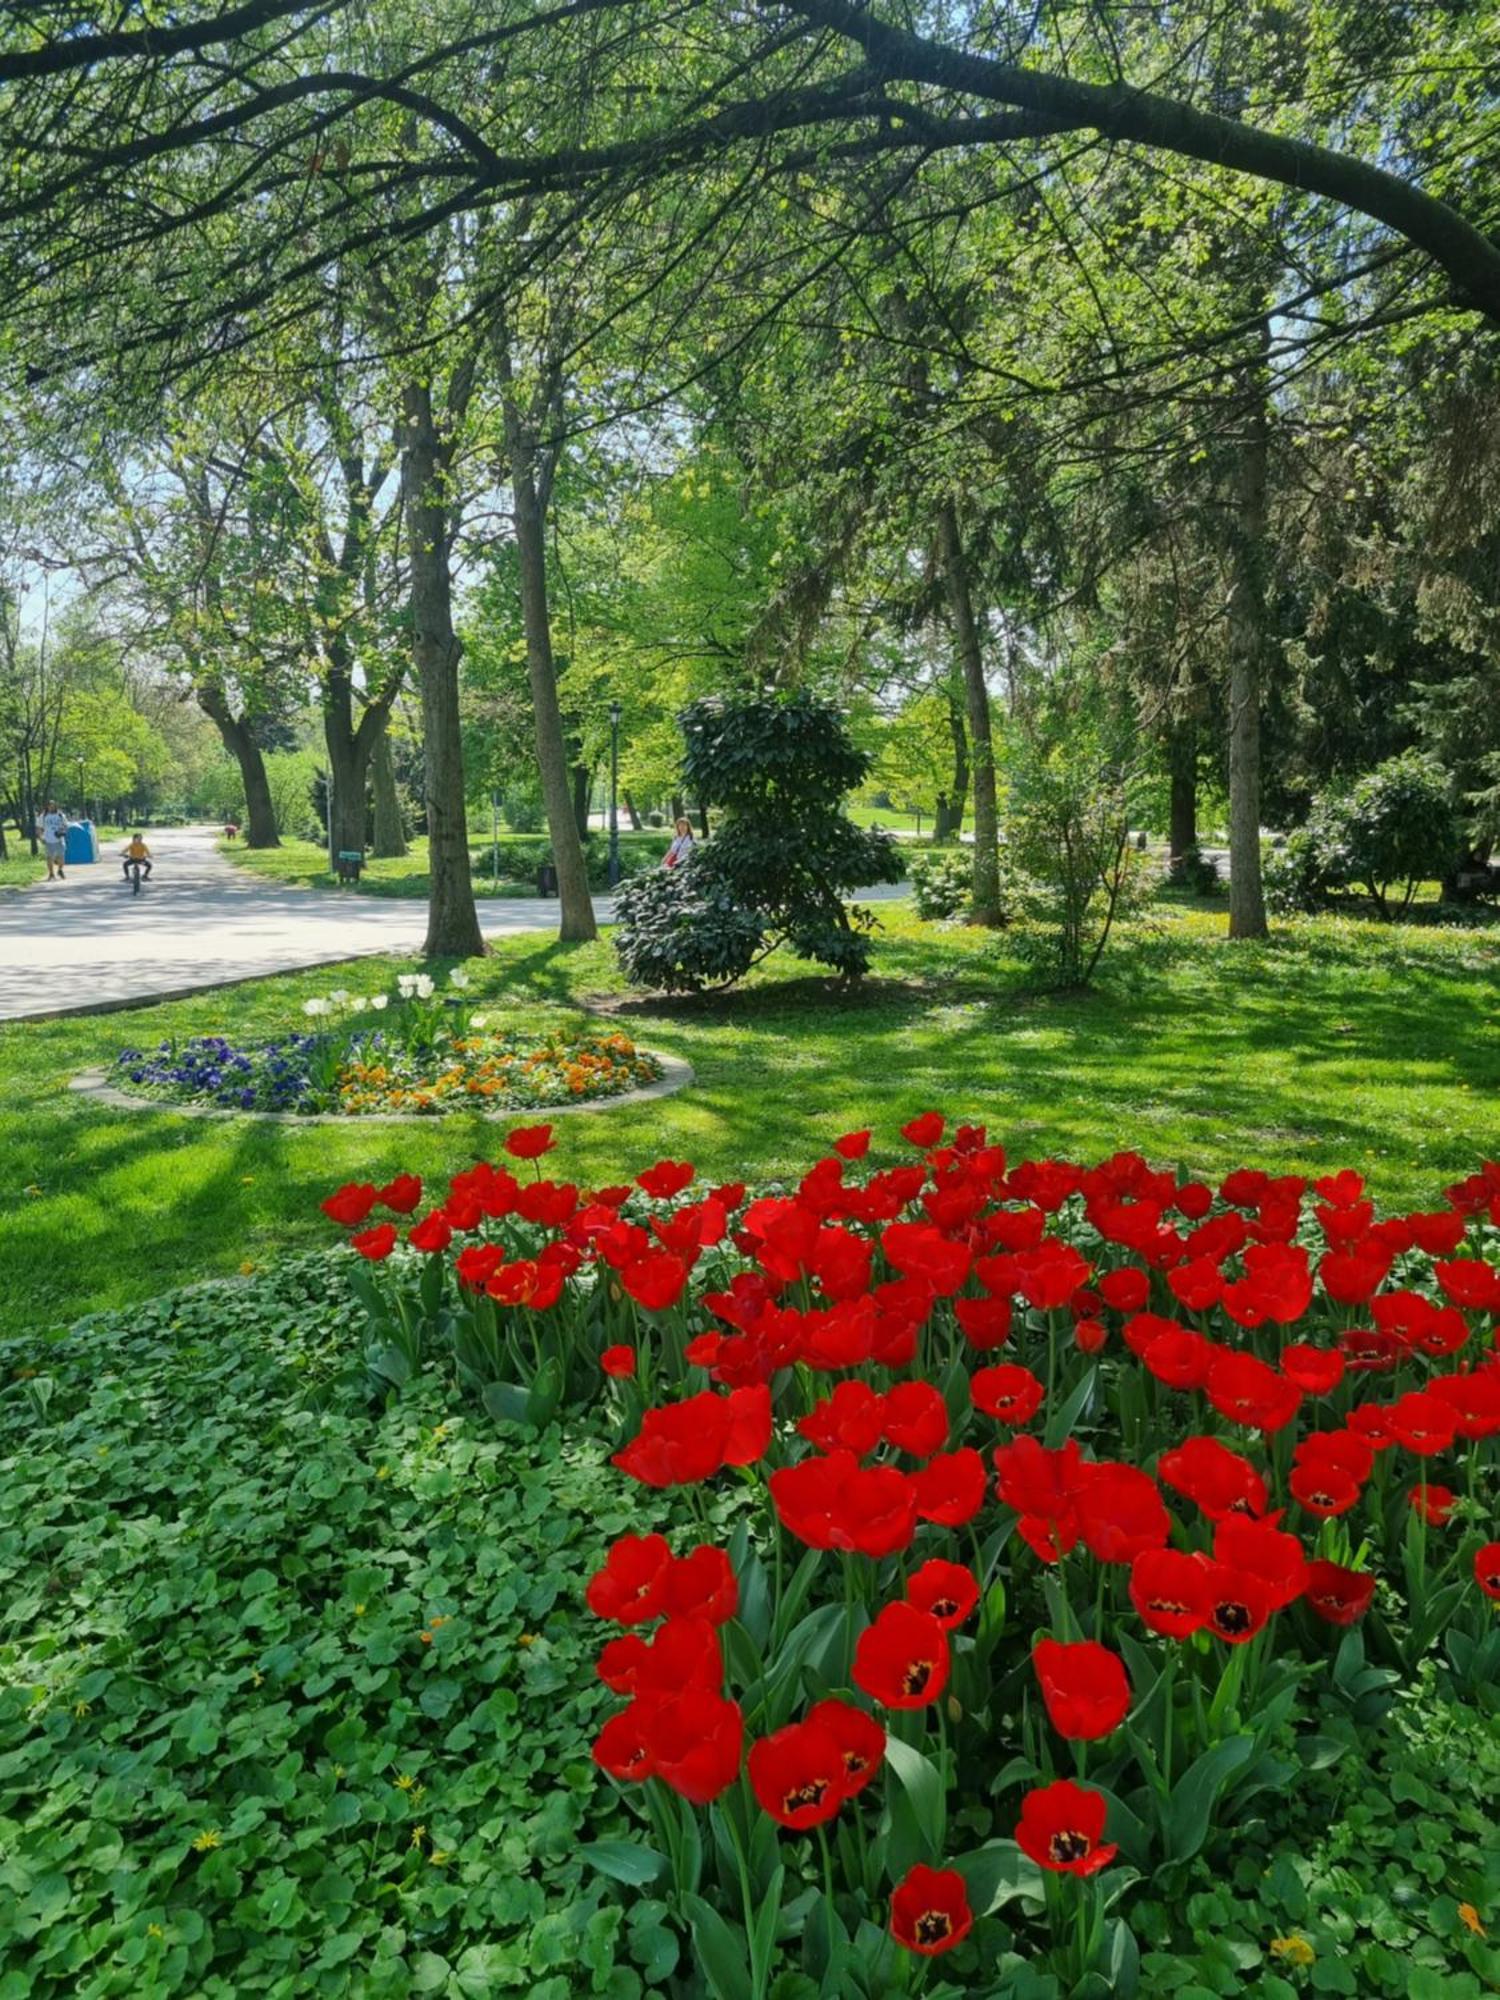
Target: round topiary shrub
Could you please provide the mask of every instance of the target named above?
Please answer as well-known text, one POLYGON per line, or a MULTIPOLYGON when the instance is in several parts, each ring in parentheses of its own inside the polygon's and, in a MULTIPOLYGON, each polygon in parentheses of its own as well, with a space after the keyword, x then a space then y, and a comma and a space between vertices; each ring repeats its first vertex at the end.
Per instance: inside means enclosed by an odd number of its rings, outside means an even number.
POLYGON ((870 759, 854 744, 837 709, 803 692, 786 699, 766 697, 713 698, 694 703, 679 717, 685 738, 683 791, 720 809, 716 834, 675 871, 663 870, 628 888, 619 899, 616 947, 622 967, 633 983, 681 991, 732 983, 779 943, 852 981, 868 970, 872 919, 845 904, 845 891, 862 884, 900 879, 895 843, 850 821, 842 803, 867 775, 870 759))

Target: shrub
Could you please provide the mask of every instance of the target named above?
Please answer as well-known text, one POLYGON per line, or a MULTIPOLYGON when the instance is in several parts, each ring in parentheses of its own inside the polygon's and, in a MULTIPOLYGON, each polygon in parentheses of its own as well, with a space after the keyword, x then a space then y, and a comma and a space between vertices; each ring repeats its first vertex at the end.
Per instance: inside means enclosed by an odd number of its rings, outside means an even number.
POLYGON ((616 899, 615 949, 623 972, 633 986, 685 993, 732 984, 744 976, 769 947, 761 913, 744 905, 704 867, 705 851, 694 850, 685 863, 672 870, 658 868, 623 884, 616 899))
POLYGON ((541 832, 545 824, 545 812, 539 789, 534 788, 529 790, 511 789, 502 795, 501 812, 506 825, 512 832, 520 834, 536 834, 541 832))
POLYGON ((1262 873, 1264 894, 1268 908, 1277 915, 1311 914, 1323 906, 1336 858, 1327 844, 1327 828, 1310 822, 1294 830, 1264 856, 1262 873))
MULTIPOLYGON (((910 867, 914 904, 918 915, 929 921, 949 921, 967 918, 972 908, 974 862, 972 848, 935 850, 918 856, 910 867)), ((1000 923, 1009 922, 1016 888, 1015 876, 1008 853, 1002 847, 996 859, 1000 886, 1000 923)))
POLYGON ((1389 760, 1357 781, 1338 807, 1344 865, 1350 878, 1366 887, 1382 918, 1391 920, 1390 894, 1397 885, 1405 885, 1398 915, 1408 909, 1420 880, 1443 876, 1451 866, 1460 840, 1449 777, 1433 759, 1413 751, 1389 760))
POLYGON ((1358 885, 1365 889, 1380 916, 1388 922, 1408 911, 1420 880, 1441 877, 1451 868, 1459 843, 1459 825, 1447 774, 1430 757, 1409 751, 1378 766, 1345 791, 1318 796, 1305 823, 1290 834, 1268 870, 1267 893, 1273 907, 1290 912, 1315 911, 1337 893, 1358 885), (1392 891, 1401 886, 1400 905, 1392 910, 1392 891))
POLYGON ((1213 893, 1220 885, 1219 869, 1215 860, 1203 854, 1196 843, 1182 854, 1172 856, 1167 866, 1167 878, 1173 886, 1184 888, 1194 895, 1204 896, 1213 893))
POLYGON ((801 692, 791 698, 711 698, 693 704, 679 716, 685 740, 683 789, 721 809, 715 838, 696 851, 680 885, 653 879, 622 899, 615 948, 631 981, 680 991, 734 983, 762 953, 781 944, 853 981, 868 969, 870 917, 846 907, 843 892, 864 883, 900 879, 894 843, 851 822, 842 801, 864 779, 871 759, 853 743, 836 708, 801 692))
POLYGON ((1096 970, 1116 920, 1142 908, 1155 890, 1158 873, 1132 843, 1130 829, 1142 781, 1130 762, 1135 748, 1133 730, 1089 674, 1070 664, 1039 680, 1018 708, 1015 728, 1007 744, 1008 801, 1006 824, 1007 849, 1016 873, 1015 906, 1025 921, 1016 938, 1017 949, 1034 960, 1050 984, 1063 989, 1087 986, 1096 970))

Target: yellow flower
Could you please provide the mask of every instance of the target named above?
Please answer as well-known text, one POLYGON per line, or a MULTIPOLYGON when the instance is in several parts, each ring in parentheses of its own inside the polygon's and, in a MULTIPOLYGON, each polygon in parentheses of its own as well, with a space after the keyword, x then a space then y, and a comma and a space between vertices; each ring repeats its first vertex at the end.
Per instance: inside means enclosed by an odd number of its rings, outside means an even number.
POLYGON ((522 1633, 518 1639, 518 1644, 523 1648, 530 1648, 536 1644, 538 1635, 529 1633, 522 1633))
POLYGON ((221 1847, 221 1837, 218 1831, 214 1829, 207 1829, 197 1834, 192 1843, 192 1847, 196 1852, 205 1853, 221 1847))
POLYGON ((1469 1903, 1461 1903, 1458 1907, 1459 1917, 1468 1930, 1476 1936, 1483 1937, 1487 1935, 1486 1929, 1475 1906, 1469 1903))
POLYGON ((159 1940, 164 1938, 165 1934, 163 1927, 157 1923, 152 1922, 147 1925, 146 1932, 148 1936, 159 1940))
POLYGON ((414 1775, 406 1773, 402 1773, 393 1781, 396 1788, 405 1791, 410 1791, 415 1788, 417 1781, 414 1775))
POLYGON ((380 1466, 376 1472, 376 1477, 381 1480, 388 1479, 390 1475, 389 1466, 380 1466))
POLYGON ((425 1825, 419 1824, 413 1828, 409 1845, 415 1849, 421 1846, 427 1831, 425 1825))
POLYGON ((1270 1941, 1270 1949, 1273 1955, 1281 1958, 1293 1965, 1304 1967, 1313 1963, 1316 1956, 1314 1949, 1306 1939, 1295 1933, 1286 1937, 1274 1938, 1270 1941))
POLYGON ((240 1275, 247 1276, 252 1275, 256 1268, 255 1264, 250 1260, 246 1259, 241 1264, 239 1268, 240 1275))
POLYGON ((353 1607, 353 1615, 357 1618, 361 1618, 365 1616, 366 1612, 366 1606, 364 1602, 356 1602, 353 1607))
POLYGON ((78 1700, 73 1707, 73 1715, 77 1718, 84 1718, 91 1713, 91 1705, 85 1700, 78 1700))
POLYGON ((444 1866, 454 1857, 452 1851, 434 1848, 429 1855, 429 1864, 436 1866, 444 1866))
POLYGON ((42 1186, 35 1184, 28 1184, 23 1191, 27 1196, 36 1197, 41 1196, 43 1192, 42 1186))
POLYGON ((252 1671, 251 1682, 252 1686, 257 1688, 263 1684, 264 1676, 259 1670, 252 1671))

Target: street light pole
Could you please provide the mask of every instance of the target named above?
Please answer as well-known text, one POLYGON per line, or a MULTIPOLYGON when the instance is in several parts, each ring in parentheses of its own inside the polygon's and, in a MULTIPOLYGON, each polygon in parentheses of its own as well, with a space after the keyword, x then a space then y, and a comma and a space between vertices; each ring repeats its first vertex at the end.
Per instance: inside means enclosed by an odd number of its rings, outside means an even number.
POLYGON ((611 731, 611 762, 608 878, 611 889, 617 886, 620 878, 620 862, 617 800, 618 784, 618 753, 619 727, 622 711, 619 701, 612 701, 609 708, 611 731))
POLYGON ((89 818, 86 783, 86 765, 84 756, 80 755, 76 759, 79 770, 79 783, 80 803, 82 817, 86 822, 89 818))

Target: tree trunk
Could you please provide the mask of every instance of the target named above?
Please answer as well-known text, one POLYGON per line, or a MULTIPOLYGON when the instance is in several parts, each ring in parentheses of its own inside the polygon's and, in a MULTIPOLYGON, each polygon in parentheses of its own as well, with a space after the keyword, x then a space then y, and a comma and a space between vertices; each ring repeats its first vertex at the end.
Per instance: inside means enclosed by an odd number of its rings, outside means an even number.
POLYGON ((330 843, 334 855, 342 851, 365 851, 367 822, 366 792, 372 732, 353 728, 352 680, 346 671, 332 671, 326 678, 323 691, 324 738, 332 784, 330 843))
POLYGON ((281 845, 262 751, 255 739, 251 725, 234 716, 221 689, 209 683, 196 688, 198 704, 214 723, 227 750, 235 759, 240 772, 246 807, 245 845, 251 848, 276 848, 281 845))
POLYGON ((629 791, 621 791, 620 800, 624 806, 631 831, 638 832, 642 831, 643 825, 641 816, 629 791))
POLYGON ((1235 456, 1233 514, 1229 530, 1228 650, 1229 654, 1229 749, 1230 938, 1259 939, 1268 936, 1260 857, 1261 777, 1260 711, 1265 630, 1265 574, 1269 428, 1264 371, 1259 366, 1241 379, 1246 392, 1247 431, 1235 456))
POLYGON ((482 955, 485 950, 474 901, 468 849, 458 681, 459 644, 452 624, 452 594, 445 481, 449 466, 436 426, 430 383, 408 383, 403 391, 402 493, 407 527, 413 654, 422 703, 429 854, 429 912, 424 956, 461 958, 482 955))
POLYGON ((1196 724, 1188 720, 1173 726, 1169 742, 1170 795, 1169 804, 1169 868, 1174 879, 1180 877, 1184 862, 1196 851, 1198 839, 1196 820, 1197 785, 1197 755, 1196 724))
POLYGON ((403 827, 400 801, 388 727, 382 727, 375 741, 371 762, 374 813, 372 855, 376 858, 395 858, 405 856, 408 850, 403 827))
POLYGON ((956 506, 950 499, 939 509, 940 548, 956 648, 963 677, 972 769, 974 841, 973 886, 973 919, 992 926, 1001 922, 998 861, 998 805, 989 695, 984 673, 982 646, 975 617, 956 506))
POLYGON ((591 785, 591 771, 585 763, 575 763, 572 768, 573 808, 574 819, 580 841, 585 841, 588 834, 591 785))
POLYGON ((545 520, 537 489, 534 445, 511 387, 509 353, 502 343, 500 366, 504 385, 503 414, 519 569, 520 593, 539 770, 560 895, 560 938, 565 941, 590 941, 598 935, 571 790, 552 648, 545 565, 545 520))
POLYGON ((969 768, 968 739, 963 706, 950 692, 948 702, 953 761, 951 785, 947 797, 947 824, 942 837, 949 835, 956 837, 961 831, 966 807, 970 773, 969 768))
POLYGON ((706 840, 710 837, 711 830, 708 805, 701 800, 697 806, 700 832, 701 837, 706 840))

